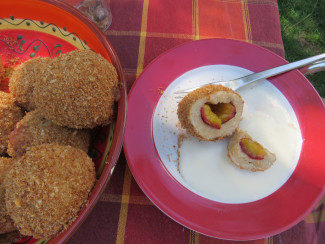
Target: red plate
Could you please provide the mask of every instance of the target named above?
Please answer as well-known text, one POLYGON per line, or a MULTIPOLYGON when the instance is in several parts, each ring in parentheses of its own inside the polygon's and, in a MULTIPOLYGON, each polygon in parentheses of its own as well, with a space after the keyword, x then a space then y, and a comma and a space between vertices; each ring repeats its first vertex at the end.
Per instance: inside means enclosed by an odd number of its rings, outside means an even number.
POLYGON ((152 62, 144 71, 133 86, 128 97, 129 105, 124 143, 125 154, 130 168, 137 183, 152 202, 167 215, 179 223, 187 227, 203 234, 218 238, 236 240, 246 240, 257 239, 271 236, 286 230, 298 223, 312 210, 323 195, 325 183, 325 171, 323 142, 325 135, 325 109, 322 101, 313 87, 305 77, 297 70, 292 71, 269 80, 282 92, 291 105, 298 120, 303 140, 301 152, 297 167, 286 183, 278 190, 272 194, 260 200, 243 204, 226 204, 210 200, 197 195, 180 184, 167 170, 157 154, 152 134, 152 121, 155 108, 161 96, 161 90, 165 89, 177 78, 186 72, 196 68, 208 65, 220 64, 231 65, 257 72, 287 63, 284 59, 269 51, 258 46, 239 41, 222 39, 209 39, 190 42, 168 51, 152 62))

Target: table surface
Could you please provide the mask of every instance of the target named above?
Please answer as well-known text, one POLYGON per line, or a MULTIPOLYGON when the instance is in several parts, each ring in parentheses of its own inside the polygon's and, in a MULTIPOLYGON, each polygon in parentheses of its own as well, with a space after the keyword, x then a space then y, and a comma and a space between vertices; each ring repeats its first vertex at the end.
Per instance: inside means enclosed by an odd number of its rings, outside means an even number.
MULTIPOLYGON (((273 0, 150 0, 111 0, 109 2, 113 18, 110 28, 105 33, 115 49, 120 59, 129 91, 136 79, 143 70, 151 61, 164 52, 180 44, 195 40, 210 38, 229 38, 253 43, 268 49, 283 57, 285 56, 281 35, 277 1, 273 0)), ((159 210, 142 192, 133 178, 122 151, 113 174, 101 198, 92 212, 68 243, 210 243, 325 243, 325 198, 320 201, 316 208, 302 221, 292 228, 280 234, 259 240, 240 242, 226 241, 205 236, 176 223, 159 210)))

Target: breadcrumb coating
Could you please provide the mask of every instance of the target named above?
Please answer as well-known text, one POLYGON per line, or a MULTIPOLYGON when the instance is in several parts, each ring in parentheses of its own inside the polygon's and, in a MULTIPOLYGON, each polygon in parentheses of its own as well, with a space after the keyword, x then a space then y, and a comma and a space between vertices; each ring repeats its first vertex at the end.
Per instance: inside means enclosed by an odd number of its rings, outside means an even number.
POLYGON ((6 176, 4 183, 6 188, 6 207, 8 212, 21 234, 26 235, 30 235, 36 238, 48 239, 53 237, 65 229, 76 217, 81 208, 83 207, 87 200, 95 181, 95 171, 94 164, 85 152, 79 149, 53 143, 51 144, 45 144, 32 147, 19 159, 15 162, 12 168, 6 176))
POLYGON ((16 123, 22 119, 23 117, 23 113, 19 107, 15 104, 15 101, 11 94, 0 91, 0 155, 4 155, 5 154, 7 150, 8 142, 9 135, 12 130, 14 130, 16 123))
POLYGON ((18 105, 27 110, 30 111, 35 109, 35 105, 32 98, 33 89, 36 82, 43 77, 47 67, 51 61, 51 59, 46 57, 38 57, 29 60, 16 67, 9 81, 9 90, 13 95, 18 105))
POLYGON ((11 158, 1 157, 0 158, 0 234, 2 234, 15 231, 16 229, 10 217, 7 213, 5 202, 5 189, 3 185, 4 178, 7 173, 11 168, 13 164, 13 160, 11 158))
POLYGON ((114 103, 117 99, 119 88, 119 84, 117 72, 113 65, 100 55, 90 50, 76 50, 56 57, 48 67, 44 76, 34 88, 33 97, 36 106, 40 111, 44 117, 52 121, 57 125, 80 129, 81 128, 93 128, 97 126, 110 124, 114 111, 114 103))
POLYGON ((8 150, 7 150, 9 155, 15 158, 23 155, 29 147, 49 143, 53 143, 55 142, 62 145, 69 145, 80 149, 86 152, 88 152, 90 141, 90 131, 86 129, 81 130, 58 126, 49 120, 45 119, 39 112, 38 110, 33 110, 35 111, 28 112, 22 120, 18 122, 15 129, 10 133, 9 137, 8 150))

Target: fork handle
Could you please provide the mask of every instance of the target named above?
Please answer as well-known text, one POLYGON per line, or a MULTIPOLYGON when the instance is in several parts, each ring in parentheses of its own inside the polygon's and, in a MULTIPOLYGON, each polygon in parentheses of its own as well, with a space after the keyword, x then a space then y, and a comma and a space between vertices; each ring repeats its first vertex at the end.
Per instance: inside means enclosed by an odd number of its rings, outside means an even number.
POLYGON ((303 73, 306 74, 313 73, 319 71, 324 70, 325 62, 325 53, 318 55, 301 60, 273 68, 260 72, 245 76, 234 80, 230 82, 233 83, 229 86, 233 89, 237 89, 240 87, 256 81, 262 79, 264 79, 278 75, 291 70, 303 67, 306 69, 302 69, 303 73))
POLYGON ((309 65, 305 66, 300 69, 300 73, 301 72, 305 75, 311 74, 325 70, 325 59, 323 60, 321 60, 313 63, 309 65))

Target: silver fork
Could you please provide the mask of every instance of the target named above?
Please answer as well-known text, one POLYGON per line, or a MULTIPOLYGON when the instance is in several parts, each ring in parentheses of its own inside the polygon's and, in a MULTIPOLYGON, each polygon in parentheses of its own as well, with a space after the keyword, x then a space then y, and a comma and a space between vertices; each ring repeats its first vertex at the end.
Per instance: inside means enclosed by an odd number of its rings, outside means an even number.
POLYGON ((301 60, 290 63, 280 66, 256 73, 251 74, 246 76, 226 81, 222 81, 212 82, 204 85, 176 91, 174 94, 179 96, 174 97, 180 99, 184 97, 188 93, 195 90, 200 87, 212 84, 219 84, 230 88, 236 90, 242 87, 257 81, 263 79, 269 78, 286 72, 294 69, 301 68, 300 71, 305 75, 325 70, 325 53, 318 55, 301 60))

